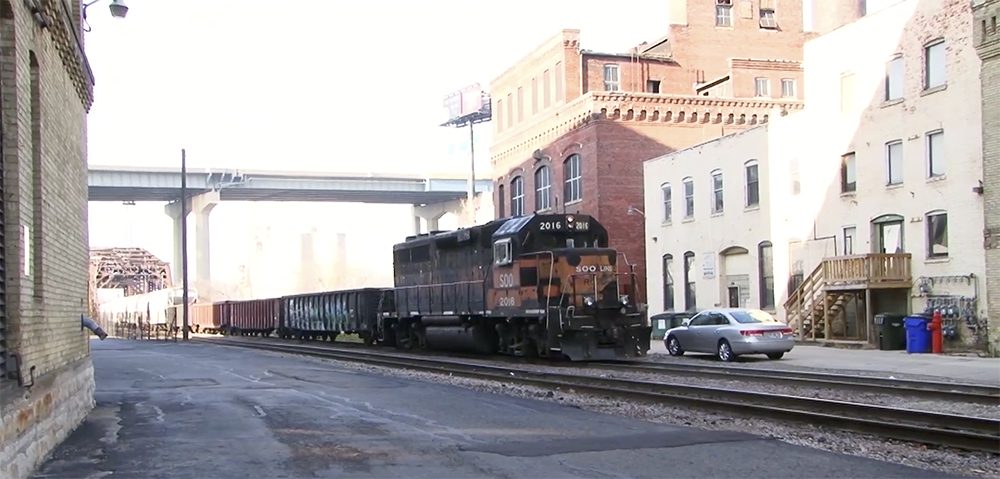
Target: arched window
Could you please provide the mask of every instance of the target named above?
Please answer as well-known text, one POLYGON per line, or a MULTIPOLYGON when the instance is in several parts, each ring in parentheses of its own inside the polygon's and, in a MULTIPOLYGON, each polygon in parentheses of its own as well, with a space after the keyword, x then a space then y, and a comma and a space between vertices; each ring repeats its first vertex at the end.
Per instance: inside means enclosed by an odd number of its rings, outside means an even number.
POLYGON ((522 216, 524 213, 524 190, 523 179, 520 175, 512 179, 510 186, 511 206, 511 216, 522 216))
POLYGON ((760 309, 769 310, 773 310, 775 306, 773 260, 773 251, 772 244, 768 241, 763 241, 758 245, 759 279, 760 296, 759 299, 760 309))
POLYGON ((666 254, 662 256, 662 260, 663 296, 663 303, 664 311, 673 311, 675 306, 674 295, 674 283, 672 275, 672 264, 673 258, 671 254, 666 254))
POLYGON ((696 284, 695 259, 695 252, 688 251, 684 255, 684 271, 685 293, 685 311, 696 311, 697 307, 696 294, 696 284))
POLYGON ((573 154, 566 159, 563 166, 563 174, 565 179, 564 186, 564 202, 568 204, 582 199, 582 162, 580 154, 573 154))
POLYGON ((546 166, 542 166, 536 171, 534 176, 535 190, 535 211, 543 211, 551 208, 551 180, 550 169, 546 166))
POLYGON ((724 200, 723 177, 721 170, 715 170, 711 173, 712 195, 712 213, 720 213, 724 211, 724 200))
POLYGON ((672 220, 672 191, 670 183, 663 183, 661 187, 663 206, 663 221, 666 223, 670 223, 672 220))
POLYGON ((750 207, 759 205, 760 201, 759 178, 759 166, 757 160, 750 160, 745 163, 745 187, 746 193, 745 202, 746 200, 745 206, 750 207))

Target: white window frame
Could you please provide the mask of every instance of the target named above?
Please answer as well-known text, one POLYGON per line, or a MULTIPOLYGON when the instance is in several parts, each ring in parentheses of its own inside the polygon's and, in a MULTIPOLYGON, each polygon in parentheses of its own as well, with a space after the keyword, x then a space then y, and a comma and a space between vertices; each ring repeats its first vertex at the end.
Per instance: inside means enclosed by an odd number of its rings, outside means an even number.
POLYGON ((672 223, 672 187, 670 183, 663 183, 661 186, 661 198, 663 205, 664 223, 672 223))
POLYGON ((552 207, 552 201, 551 194, 552 180, 551 169, 546 165, 538 168, 533 175, 535 190, 535 212, 549 211, 552 207))
POLYGON ((771 9, 761 9, 759 12, 759 24, 760 28, 773 30, 778 28, 778 25, 776 21, 776 17, 775 10, 771 9))
POLYGON ((712 201, 711 205, 713 214, 723 213, 725 204, 724 197, 724 180, 722 170, 713 170, 710 175, 711 181, 712 201))
POLYGON ((744 164, 745 190, 745 207, 749 208, 758 207, 761 201, 760 192, 760 166, 758 160, 749 160, 744 164), (757 178, 752 181, 753 187, 756 191, 756 201, 752 204, 750 200, 751 182, 749 173, 751 168, 755 168, 757 178))
POLYGON ((765 77, 756 77, 754 81, 755 81, 755 97, 767 98, 770 97, 770 88, 769 79, 765 77))
POLYGON ((733 27, 732 2, 730 1, 717 1, 715 10, 716 24, 717 27, 733 27))
POLYGON ((580 154, 572 154, 564 162, 563 174, 566 176, 564 190, 564 204, 568 204, 582 200, 582 158, 580 154))
POLYGON ((948 246, 949 234, 948 213, 944 210, 934 210, 925 214, 925 225, 926 257, 929 259, 943 259, 949 256, 948 246), (931 229, 932 225, 931 217, 943 217, 945 222, 944 233, 944 241, 945 253, 933 253, 932 233, 931 229))
POLYGON ((493 244, 493 249, 494 265, 501 266, 512 264, 513 260, 511 238, 506 238, 495 241, 493 244))
POLYGON ((925 45, 923 52, 924 62, 924 70, 923 81, 925 90, 929 90, 944 87, 947 83, 947 55, 945 39, 938 39, 925 45))
POLYGON ((886 186, 892 186, 904 184, 904 163, 903 142, 900 140, 893 140, 885 144, 885 148, 886 186), (893 147, 898 146, 898 158, 893 155, 893 147), (898 175, 898 178, 893 178, 898 175))
POLYGON ((781 81, 781 94, 782 98, 794 98, 797 96, 797 92, 796 83, 795 79, 789 78, 782 78, 781 81))
POLYGON ((927 133, 925 147, 926 151, 927 171, 928 178, 933 178, 944 177, 946 173, 945 163, 946 159, 945 146, 944 142, 946 141, 943 129, 938 129, 927 133), (940 155, 935 155, 935 140, 939 142, 936 152, 940 155))
POLYGON ((886 62, 886 68, 884 84, 884 101, 893 101, 902 99, 904 96, 905 74, 905 62, 903 56, 899 55, 886 62))
POLYGON ((511 211, 511 217, 524 216, 524 181, 523 176, 518 176, 510 181, 511 211), (516 184, 518 187, 514 188, 516 184))
POLYGON ((604 91, 620 91, 620 72, 619 65, 615 64, 605 64, 603 67, 604 91))
POLYGON ((688 177, 681 181, 682 183, 684 191, 685 205, 684 218, 689 219, 694 217, 695 209, 695 199, 694 194, 695 192, 694 181, 692 177, 688 177))

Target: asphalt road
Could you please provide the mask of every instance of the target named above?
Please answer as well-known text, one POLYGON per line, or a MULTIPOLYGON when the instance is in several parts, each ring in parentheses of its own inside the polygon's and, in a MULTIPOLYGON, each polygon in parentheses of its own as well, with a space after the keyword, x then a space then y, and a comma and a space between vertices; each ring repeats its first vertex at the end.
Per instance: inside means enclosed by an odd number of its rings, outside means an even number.
POLYGON ((213 345, 133 342, 110 339, 92 344, 97 377, 97 408, 37 473, 36 478, 190 479, 367 478, 725 478, 942 478, 954 476, 801 447, 751 435, 669 426, 592 412, 548 402, 478 392, 462 388, 380 376, 302 360, 213 345))

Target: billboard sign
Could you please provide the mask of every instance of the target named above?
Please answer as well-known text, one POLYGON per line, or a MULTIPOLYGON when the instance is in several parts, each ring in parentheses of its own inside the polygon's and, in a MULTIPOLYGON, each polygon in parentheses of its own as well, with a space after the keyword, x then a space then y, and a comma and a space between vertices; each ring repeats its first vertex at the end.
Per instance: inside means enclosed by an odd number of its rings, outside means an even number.
POLYGON ((476 83, 449 95, 444 100, 444 106, 447 117, 449 120, 466 116, 480 111, 483 107, 482 89, 480 85, 476 83))

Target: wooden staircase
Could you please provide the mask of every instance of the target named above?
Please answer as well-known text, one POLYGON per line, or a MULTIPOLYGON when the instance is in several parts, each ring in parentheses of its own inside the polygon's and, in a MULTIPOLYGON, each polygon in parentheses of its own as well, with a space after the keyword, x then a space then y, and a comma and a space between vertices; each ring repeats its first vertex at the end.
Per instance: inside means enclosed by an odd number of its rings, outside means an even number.
POLYGON ((831 339, 832 321, 843 313, 848 302, 860 291, 883 288, 908 288, 912 286, 910 267, 911 254, 870 254, 825 258, 789 296, 785 304, 786 318, 790 327, 797 332, 800 340, 831 339))

